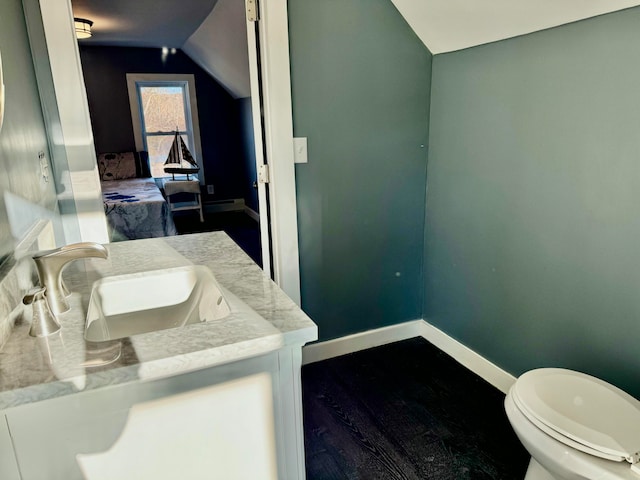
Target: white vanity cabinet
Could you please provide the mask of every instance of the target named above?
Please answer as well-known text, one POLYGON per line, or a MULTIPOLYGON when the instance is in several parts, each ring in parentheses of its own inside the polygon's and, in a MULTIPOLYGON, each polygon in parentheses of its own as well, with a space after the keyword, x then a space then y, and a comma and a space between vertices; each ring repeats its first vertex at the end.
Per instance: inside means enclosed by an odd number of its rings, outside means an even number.
MULTIPOLYGON (((108 467, 117 463, 121 466, 132 460, 131 469, 136 470, 152 449, 150 464, 158 465, 154 458, 173 460, 159 475, 145 475, 156 480, 180 462, 188 464, 173 478, 192 478, 186 469, 209 453, 219 459, 204 468, 209 478, 233 479, 233 466, 258 462, 262 467, 249 475, 240 467, 237 476, 259 480, 274 478, 292 480, 305 478, 300 371, 303 345, 317 339, 317 327, 223 231, 173 237, 156 238, 108 244, 109 259, 98 259, 77 272, 67 269, 65 280, 71 289, 71 309, 63 315, 61 333, 38 339, 29 336, 30 321, 16 323, 0 354, 0 480, 66 480, 82 478, 81 468, 87 471, 98 461, 121 451, 125 456, 107 465, 108 480, 127 478, 126 472, 111 471, 108 467), (226 317, 122 337, 117 352, 104 342, 88 342, 85 337, 86 307, 94 281, 134 274, 158 274, 193 264, 209 268, 230 300, 231 311, 226 317), (185 446, 191 439, 179 440, 187 430, 210 446, 209 450, 185 446), (150 445, 167 432, 174 432, 165 443, 150 449, 150 445), (151 419, 149 429, 140 419, 151 419), (195 417, 205 419, 201 423, 190 421, 195 417), (217 415, 210 415, 208 402, 217 415), (185 418, 184 424, 174 419, 185 418)), ((129 478, 145 478, 134 473, 129 478)))
MULTIPOLYGON (((241 435, 216 437, 210 446, 213 452, 222 445, 251 462, 257 458, 272 459, 274 468, 270 477, 265 470, 265 478, 304 478, 304 455, 302 429, 300 378, 301 346, 289 346, 265 355, 151 381, 140 381, 86 391, 7 409, 3 412, 7 420, 0 427, 0 478, 29 480, 82 479, 82 474, 76 459, 76 454, 108 451, 120 437, 127 422, 131 406, 161 398, 171 399, 187 392, 205 392, 213 408, 224 408, 224 421, 236 425, 243 430, 241 435), (238 379, 262 378, 262 395, 238 399, 237 408, 229 408, 229 389, 239 384, 238 379), (263 420, 271 429, 247 421, 248 413, 260 410, 269 414, 263 420), (250 436, 260 434, 264 438, 266 432, 270 432, 271 440, 257 443, 265 451, 256 451, 256 442, 248 448, 250 436), (224 391, 227 399, 225 408, 217 399, 224 391), (17 476, 16 459, 21 477, 17 476), (216 385, 221 388, 209 388, 216 385)), ((151 428, 163 434, 163 419, 172 414, 168 407, 166 415, 161 411, 151 428)), ((175 464, 180 465, 182 441, 170 446, 175 464)), ((210 471, 210 478, 234 478, 230 471, 210 471)), ((144 449, 144 445, 137 445, 134 439, 131 455, 135 460, 136 448, 144 449)), ((188 472, 189 465, 184 465, 184 472, 188 472)))

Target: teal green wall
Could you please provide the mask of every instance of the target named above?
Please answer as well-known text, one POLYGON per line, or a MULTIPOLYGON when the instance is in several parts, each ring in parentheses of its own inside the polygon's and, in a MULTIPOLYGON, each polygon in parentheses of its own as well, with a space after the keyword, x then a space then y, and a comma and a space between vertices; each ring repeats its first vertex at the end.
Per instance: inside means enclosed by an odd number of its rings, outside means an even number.
POLYGON ((296 166, 302 307, 318 325, 321 340, 422 317, 422 265, 431 56, 389 0, 290 0, 288 4, 294 125, 294 136, 308 137, 308 163, 296 166))
POLYGON ((6 99, 4 124, 0 133, 0 259, 13 251, 14 241, 26 233, 25 228, 30 227, 37 219, 48 218, 55 220, 56 196, 52 171, 49 184, 43 180, 40 171, 38 153, 43 152, 50 158, 47 138, 31 53, 28 39, 21 0, 1 0, 0 5, 0 49, 2 56, 6 99))
POLYGON ((433 65, 425 245, 425 277, 424 318, 515 376, 533 367, 558 366, 585 371, 615 383, 636 396, 640 395, 640 74, 640 9, 636 8, 514 39, 434 57, 433 65))

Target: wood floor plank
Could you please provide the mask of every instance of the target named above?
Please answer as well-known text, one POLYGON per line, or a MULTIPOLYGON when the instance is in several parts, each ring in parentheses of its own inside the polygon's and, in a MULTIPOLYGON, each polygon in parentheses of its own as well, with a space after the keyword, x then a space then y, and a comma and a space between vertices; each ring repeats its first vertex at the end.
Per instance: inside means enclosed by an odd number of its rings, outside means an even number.
MULTIPOLYGON (((359 404, 359 399, 336 384, 329 371, 321 372, 315 377, 313 394, 307 389, 304 415, 311 420, 316 428, 306 430, 307 456, 313 455, 318 451, 330 451, 341 465, 346 478, 385 478, 403 480, 417 478, 411 464, 404 456, 396 451, 396 446, 390 442, 384 432, 375 427, 370 416, 359 404)), ((325 478, 320 476, 315 478, 325 478)))
POLYGON ((529 458, 510 427, 502 406, 504 395, 423 339, 416 338, 303 366, 303 396, 308 479, 341 478, 378 478, 489 479, 493 480, 523 478, 529 458))

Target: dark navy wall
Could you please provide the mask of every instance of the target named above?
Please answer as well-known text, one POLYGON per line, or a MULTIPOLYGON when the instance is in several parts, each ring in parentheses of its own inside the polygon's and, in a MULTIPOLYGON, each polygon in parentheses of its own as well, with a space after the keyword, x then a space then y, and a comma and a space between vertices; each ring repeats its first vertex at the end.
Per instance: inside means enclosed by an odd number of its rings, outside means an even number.
POLYGON ((243 183, 245 204, 259 214, 259 209, 257 189, 252 186, 257 179, 257 172, 255 150, 255 144, 252 113, 251 97, 236 100, 238 106, 241 124, 243 160, 245 174, 243 183))
POLYGON ((572 368, 601 377, 640 397, 640 300, 640 214, 640 8, 635 8, 510 40, 434 57, 425 241, 425 319, 516 376, 535 367, 553 366, 572 368))
POLYGON ((142 73, 165 74, 170 73, 193 74, 195 78, 203 158, 205 169, 205 184, 214 183, 215 194, 211 199, 244 198, 245 170, 243 159, 242 128, 238 103, 210 76, 181 51, 163 57, 160 48, 144 48, 81 46, 80 53, 88 98, 95 143, 97 152, 117 152, 134 150, 135 146, 126 80, 126 73, 142 73))
POLYGON ((390 0, 289 0, 289 16, 294 135, 308 138, 308 164, 296 165, 302 307, 319 326, 319 338, 323 340, 422 317, 422 269, 431 55, 394 7, 390 0))

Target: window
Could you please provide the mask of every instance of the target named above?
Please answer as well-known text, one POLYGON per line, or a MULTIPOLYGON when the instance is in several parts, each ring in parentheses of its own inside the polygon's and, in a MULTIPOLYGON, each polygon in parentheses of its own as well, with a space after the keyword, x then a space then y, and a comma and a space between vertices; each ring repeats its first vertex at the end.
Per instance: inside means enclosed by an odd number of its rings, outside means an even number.
MULTIPOLYGON (((192 75, 149 75, 127 74, 131 111, 137 150, 146 150, 149 154, 150 169, 154 179, 171 176, 162 170, 177 129, 202 171, 202 165, 196 101, 195 96, 195 83, 192 75)), ((202 180, 205 175, 198 175, 202 180)))

